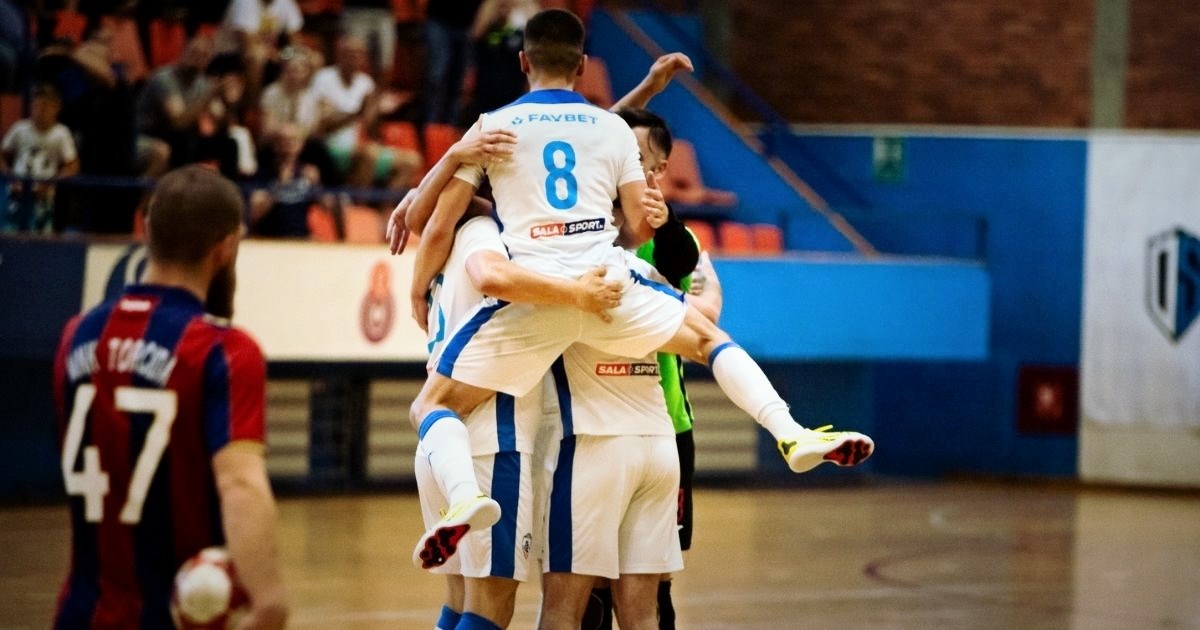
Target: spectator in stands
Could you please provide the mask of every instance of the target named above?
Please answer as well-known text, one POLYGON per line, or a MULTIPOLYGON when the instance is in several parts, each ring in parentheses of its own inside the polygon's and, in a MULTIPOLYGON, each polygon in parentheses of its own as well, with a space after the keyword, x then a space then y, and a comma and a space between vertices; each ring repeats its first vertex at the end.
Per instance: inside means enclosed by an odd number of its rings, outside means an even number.
POLYGON ((273 78, 268 70, 272 64, 277 64, 281 41, 298 32, 303 26, 303 16, 295 0, 233 0, 228 7, 219 35, 217 52, 239 51, 245 63, 247 92, 256 103, 264 83, 273 78))
POLYGON ((467 118, 474 119, 481 113, 488 112, 513 102, 528 90, 527 81, 518 61, 518 52, 522 50, 524 25, 529 18, 540 10, 539 2, 535 0, 484 0, 477 14, 471 33, 474 44, 474 56, 476 71, 471 113, 467 118))
POLYGON ((432 123, 459 124, 459 100, 462 90, 464 77, 470 62, 471 46, 470 30, 483 0, 429 0, 426 8, 427 16, 425 25, 428 65, 425 94, 426 102, 426 121, 432 123))
POLYGON ((367 49, 361 39, 346 35, 338 43, 335 55, 335 65, 321 69, 314 77, 312 88, 317 97, 320 114, 319 127, 331 156, 341 172, 345 173, 346 184, 356 186, 369 186, 377 182, 384 183, 392 187, 403 187, 409 185, 421 163, 420 156, 414 151, 384 147, 369 139, 378 122, 378 106, 375 82, 362 70, 367 49))
MULTIPOLYGON (((47 84, 40 84, 34 89, 29 118, 18 121, 6 133, 0 146, 0 172, 9 173, 8 162, 12 163, 11 174, 16 177, 42 180, 73 175, 78 172, 78 160, 75 145, 70 131, 57 120, 61 109, 61 99, 57 89, 47 84)), ((33 181, 30 189, 24 188, 30 183, 16 179, 10 186, 12 199, 7 208, 7 225, 47 233, 53 230, 54 187, 53 183, 33 181)))
POLYGON ((251 192, 249 207, 249 222, 251 233, 260 236, 305 238, 309 236, 307 217, 309 208, 316 200, 316 190, 321 184, 321 167, 310 160, 303 152, 306 133, 299 125, 286 121, 278 127, 270 145, 263 153, 259 162, 260 168, 255 177, 256 183, 265 187, 251 192))
POLYGON ((255 174, 257 167, 253 138, 243 122, 246 97, 246 85, 245 70, 241 57, 234 55, 222 55, 213 60, 207 68, 207 74, 215 81, 218 88, 215 96, 198 118, 195 152, 192 156, 192 161, 210 163, 229 179, 245 179, 255 174))
POLYGON ((366 43, 372 64, 373 73, 384 86, 390 85, 396 46, 396 26, 391 4, 392 0, 345 0, 342 15, 342 32, 361 39, 366 43))
POLYGON ((282 124, 291 123, 299 126, 306 135, 313 133, 317 128, 320 118, 317 97, 311 86, 314 70, 311 51, 303 47, 291 47, 284 50, 282 56, 284 61, 279 80, 269 85, 263 93, 260 104, 261 114, 260 136, 268 141, 282 124))
POLYGON ((219 84, 204 74, 213 53, 211 38, 199 36, 189 41, 178 63, 162 67, 151 76, 137 100, 135 117, 138 134, 137 153, 139 164, 148 165, 165 155, 169 157, 168 163, 175 166, 189 163, 195 139, 197 120, 213 99, 218 97, 219 84))

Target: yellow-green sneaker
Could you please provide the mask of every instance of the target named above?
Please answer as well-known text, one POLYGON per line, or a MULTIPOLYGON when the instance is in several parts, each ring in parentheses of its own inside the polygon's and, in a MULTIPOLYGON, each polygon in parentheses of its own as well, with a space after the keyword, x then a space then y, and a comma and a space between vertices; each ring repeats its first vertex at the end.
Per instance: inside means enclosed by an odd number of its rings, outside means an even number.
POLYGON ((470 499, 462 501, 450 507, 434 527, 427 531, 418 542, 413 553, 413 562, 415 566, 425 569, 431 569, 442 565, 456 553, 459 541, 472 529, 479 530, 489 528, 499 520, 501 515, 500 505, 494 500, 482 494, 470 499))
POLYGON ((815 429, 808 429, 801 427, 798 433, 781 439, 777 442, 777 447, 793 472, 805 472, 825 462, 832 462, 839 466, 847 467, 857 465, 870 457, 874 449, 874 442, 869 436, 855 432, 831 432, 831 424, 815 429))

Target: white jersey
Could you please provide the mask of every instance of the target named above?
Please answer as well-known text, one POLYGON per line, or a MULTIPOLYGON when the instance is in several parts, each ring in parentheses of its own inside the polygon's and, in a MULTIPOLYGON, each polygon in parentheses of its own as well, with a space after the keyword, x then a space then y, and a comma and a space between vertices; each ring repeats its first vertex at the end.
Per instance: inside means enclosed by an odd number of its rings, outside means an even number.
POLYGON ((579 435, 613 436, 618 435, 649 435, 674 436, 675 432, 669 415, 660 381, 659 365, 655 353, 637 360, 611 355, 582 344, 575 344, 564 353, 563 359, 570 388, 571 419, 569 428, 564 418, 564 432, 579 435))
POLYGON ((450 334, 465 317, 483 301, 484 297, 475 287, 466 273, 466 261, 472 254, 482 251, 495 251, 507 257, 497 225, 493 219, 486 217, 474 217, 465 222, 457 231, 453 246, 441 273, 436 276, 431 291, 431 302, 427 317, 428 345, 430 356, 427 367, 433 369, 450 334))
POLYGON ((644 179, 636 137, 621 117, 590 104, 578 93, 568 90, 536 90, 507 106, 480 118, 483 130, 507 129, 517 134, 513 156, 485 168, 463 165, 455 175, 477 187, 486 171, 495 200, 503 238, 513 261, 533 270, 560 277, 577 278, 591 267, 612 260, 618 230, 613 224, 613 204, 620 186, 644 179))
MULTIPOLYGON (((505 253, 495 221, 489 217, 475 217, 464 223, 458 230, 453 247, 441 274, 436 277, 431 294, 432 301, 429 311, 428 322, 430 357, 427 367, 433 369, 452 331, 484 303, 484 297, 473 285, 466 270, 466 261, 472 254, 482 251, 505 253)), ((463 420, 469 432, 472 454, 476 456, 509 451, 532 452, 538 424, 543 414, 542 404, 543 400, 542 389, 517 398, 500 394, 481 405, 463 420)))

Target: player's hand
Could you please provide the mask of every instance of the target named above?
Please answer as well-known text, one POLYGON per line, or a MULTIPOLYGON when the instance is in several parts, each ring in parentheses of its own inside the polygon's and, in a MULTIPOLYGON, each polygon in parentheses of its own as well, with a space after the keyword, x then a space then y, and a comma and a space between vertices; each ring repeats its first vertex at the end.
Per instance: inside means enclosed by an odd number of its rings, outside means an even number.
POLYGON ((602 320, 607 323, 612 321, 611 315, 607 311, 620 305, 622 294, 621 282, 605 280, 607 269, 603 265, 591 269, 578 279, 579 291, 576 300, 576 306, 582 310, 596 314, 602 320))
POLYGON ((711 260, 707 251, 700 251, 699 258, 695 269, 691 275, 691 281, 689 293, 693 295, 700 295, 704 292, 709 278, 715 279, 716 275, 711 260))
POLYGON ((462 138, 452 147, 453 156, 462 164, 486 165, 504 160, 512 155, 517 140, 515 135, 512 131, 502 129, 483 131, 476 125, 466 132, 462 138))
POLYGON ((390 252, 394 255, 402 254, 406 246, 409 233, 406 224, 406 214, 417 194, 416 189, 410 189, 394 209, 389 218, 386 229, 386 239, 388 243, 390 252))
POLYGON ((657 179, 653 173, 645 172, 647 185, 642 195, 641 201, 644 209, 646 221, 653 229, 657 229, 666 223, 668 216, 668 212, 664 196, 657 183, 657 179))
POLYGON ((678 72, 684 71, 693 72, 695 67, 688 56, 680 52, 673 52, 659 57, 652 65, 647 75, 646 80, 657 93, 661 92, 678 72))
POLYGON ((410 293, 411 311, 412 317, 422 330, 428 335, 428 318, 429 308, 428 291, 415 289, 410 293))

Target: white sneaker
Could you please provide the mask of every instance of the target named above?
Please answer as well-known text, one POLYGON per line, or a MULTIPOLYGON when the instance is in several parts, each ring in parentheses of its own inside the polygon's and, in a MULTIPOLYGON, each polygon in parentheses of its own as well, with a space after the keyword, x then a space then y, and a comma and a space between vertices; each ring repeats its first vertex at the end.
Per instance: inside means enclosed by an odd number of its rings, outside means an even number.
POLYGON ((426 532, 417 543, 413 553, 413 564, 424 569, 431 569, 442 565, 457 552, 458 541, 472 529, 485 529, 491 527, 501 518, 501 506, 494 500, 482 494, 451 506, 435 526, 426 532))
POLYGON ((777 443, 777 447, 793 472, 805 472, 827 461, 843 467, 855 466, 870 457, 874 449, 874 442, 869 436, 855 432, 831 432, 831 424, 815 429, 801 428, 798 434, 781 439, 777 443))

